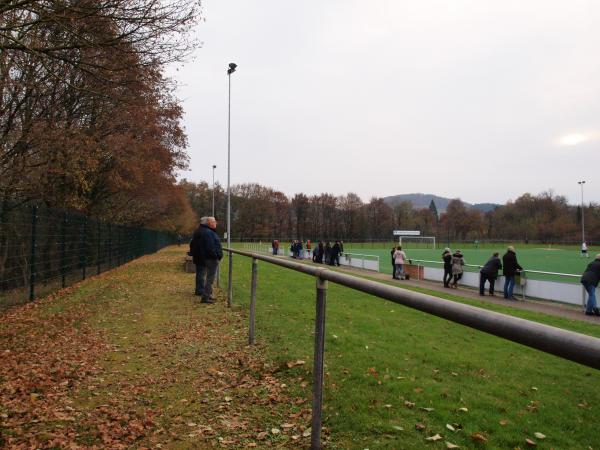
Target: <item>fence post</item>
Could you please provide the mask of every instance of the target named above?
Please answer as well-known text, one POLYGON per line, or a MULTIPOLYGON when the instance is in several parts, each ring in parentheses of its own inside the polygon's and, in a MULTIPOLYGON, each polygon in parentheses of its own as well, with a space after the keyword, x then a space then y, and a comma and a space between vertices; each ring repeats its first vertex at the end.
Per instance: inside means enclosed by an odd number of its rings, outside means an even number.
POLYGON ((101 239, 101 223, 98 219, 97 224, 97 275, 99 275, 101 270, 101 262, 100 255, 101 243, 100 245, 101 239))
POLYGON ((311 449, 316 450, 321 448, 321 436, 322 414, 324 366, 325 321, 326 301, 328 282, 317 275, 316 280, 316 309, 315 332, 314 364, 313 367, 313 390, 312 411, 311 434, 311 449))
POLYGON ((252 268, 251 291, 250 308, 249 319, 249 345, 255 345, 255 317, 256 297, 257 279, 258 259, 253 257, 252 264, 252 268))
POLYGON ((36 266, 36 236, 37 214, 38 207, 33 205, 32 209, 31 226, 31 242, 30 265, 30 289, 29 300, 32 301, 34 300, 35 292, 36 266))
POLYGON ((82 267, 82 279, 85 280, 86 278, 86 262, 87 264, 86 257, 86 245, 87 223, 87 218, 88 217, 84 216, 83 223, 83 229, 81 237, 80 263, 82 267))
POLYGON ((112 267, 112 226, 110 222, 108 225, 108 266, 110 270, 112 267))
POLYGON ((220 261, 218 261, 217 266, 216 281, 216 285, 219 289, 221 287, 220 284, 220 274, 221 270, 220 261))
POLYGON ((66 210, 63 214, 61 230, 61 253, 60 257, 61 275, 61 287, 65 289, 66 281, 66 237, 67 215, 66 210))
POLYGON ((233 287, 232 283, 233 261, 233 254, 230 250, 229 252, 229 256, 228 277, 228 285, 227 306, 231 308, 232 302, 232 295, 233 287))

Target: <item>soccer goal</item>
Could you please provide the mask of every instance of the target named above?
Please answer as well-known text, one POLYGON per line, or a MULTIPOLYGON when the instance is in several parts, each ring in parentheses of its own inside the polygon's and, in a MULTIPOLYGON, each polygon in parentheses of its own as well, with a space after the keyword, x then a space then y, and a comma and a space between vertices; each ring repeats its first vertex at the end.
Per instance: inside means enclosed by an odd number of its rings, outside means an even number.
POLYGON ((436 249, 436 237, 432 236, 398 236, 398 244, 404 248, 415 248, 432 249, 436 249))

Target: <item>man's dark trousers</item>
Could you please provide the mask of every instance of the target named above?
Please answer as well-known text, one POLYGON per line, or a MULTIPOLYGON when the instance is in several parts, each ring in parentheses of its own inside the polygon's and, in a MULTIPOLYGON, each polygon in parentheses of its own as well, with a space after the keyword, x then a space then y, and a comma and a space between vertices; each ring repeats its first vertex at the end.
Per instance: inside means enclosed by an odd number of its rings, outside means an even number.
POLYGON ((218 265, 218 259, 207 259, 196 264, 196 282, 195 295, 201 296, 203 301, 211 300, 212 296, 212 287, 215 277, 218 265))
POLYGON ((480 295, 484 295, 485 286, 485 282, 489 280, 489 294, 492 295, 494 294, 494 289, 495 281, 496 277, 491 275, 480 272, 480 287, 479 291, 480 295))

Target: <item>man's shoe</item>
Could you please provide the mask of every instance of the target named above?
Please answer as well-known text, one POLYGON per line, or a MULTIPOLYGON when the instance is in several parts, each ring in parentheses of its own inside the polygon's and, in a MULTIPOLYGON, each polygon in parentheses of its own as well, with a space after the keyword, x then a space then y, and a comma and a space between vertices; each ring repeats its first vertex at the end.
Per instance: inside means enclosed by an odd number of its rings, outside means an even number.
POLYGON ((587 316, 593 316, 595 315, 594 312, 592 312, 586 311, 585 314, 587 316))
POLYGON ((592 309, 593 314, 597 316, 600 316, 600 310, 596 307, 592 309))
POLYGON ((207 299, 203 298, 200 303, 207 304, 214 304, 214 301, 210 299, 207 299))

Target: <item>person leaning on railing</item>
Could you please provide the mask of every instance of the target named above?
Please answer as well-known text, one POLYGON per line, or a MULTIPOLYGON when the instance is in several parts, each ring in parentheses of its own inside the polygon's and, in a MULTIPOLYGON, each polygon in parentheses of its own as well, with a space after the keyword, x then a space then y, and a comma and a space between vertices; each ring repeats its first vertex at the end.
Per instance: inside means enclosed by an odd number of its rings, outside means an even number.
POLYGON ((596 305, 595 291, 600 279, 600 254, 597 254, 594 261, 589 263, 580 280, 588 294, 588 299, 586 305, 586 309, 585 314, 591 316, 591 315, 600 316, 600 311, 596 305))
POLYGON ((516 254, 513 246, 507 246, 507 252, 502 256, 503 268, 503 275, 505 276, 504 291, 504 298, 507 299, 516 300, 513 296, 513 291, 515 283, 515 277, 517 272, 524 269, 518 264, 516 254))

